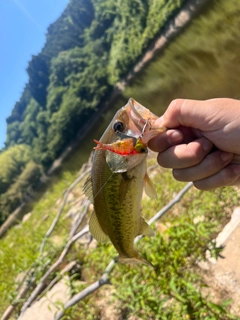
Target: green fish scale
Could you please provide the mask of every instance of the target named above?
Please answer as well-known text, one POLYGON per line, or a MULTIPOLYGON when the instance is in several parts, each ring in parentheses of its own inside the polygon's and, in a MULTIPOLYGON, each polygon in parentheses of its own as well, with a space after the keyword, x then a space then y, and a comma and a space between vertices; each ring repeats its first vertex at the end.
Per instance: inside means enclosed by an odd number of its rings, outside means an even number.
POLYGON ((139 205, 136 206, 136 200, 131 191, 132 189, 136 189, 140 191, 141 187, 141 181, 134 177, 131 182, 131 188, 124 198, 122 202, 120 202, 120 197, 119 193, 120 187, 123 177, 121 173, 112 173, 106 164, 104 164, 102 170, 102 174, 98 176, 96 185, 98 190, 102 189, 97 195, 94 202, 95 210, 99 220, 99 222, 104 232, 107 234, 120 255, 125 257, 132 256, 135 252, 133 244, 134 239, 137 234, 139 219, 136 219, 136 213, 138 217, 140 213, 140 199, 138 200, 139 205), (135 212, 137 206, 138 212, 135 212))

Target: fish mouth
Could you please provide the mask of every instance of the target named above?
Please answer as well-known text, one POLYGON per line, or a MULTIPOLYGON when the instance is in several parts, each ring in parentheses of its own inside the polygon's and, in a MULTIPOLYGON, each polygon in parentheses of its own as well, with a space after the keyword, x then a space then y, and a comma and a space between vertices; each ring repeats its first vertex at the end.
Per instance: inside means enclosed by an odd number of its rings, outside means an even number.
POLYGON ((154 122, 159 118, 149 110, 137 102, 132 98, 130 98, 127 104, 129 117, 133 124, 140 132, 140 136, 142 139, 143 143, 147 144, 151 139, 166 131, 167 129, 166 127, 162 127, 154 126, 154 122))
MULTIPOLYGON (((129 106, 130 106, 130 110, 129 115, 131 119, 134 124, 138 129, 141 133, 143 131, 144 127, 146 127, 148 120, 148 119, 143 118, 139 112, 137 111, 137 107, 139 107, 136 103, 136 101, 132 98, 130 98, 128 102, 129 106)), ((143 111, 146 108, 142 106, 141 106, 143 111)))

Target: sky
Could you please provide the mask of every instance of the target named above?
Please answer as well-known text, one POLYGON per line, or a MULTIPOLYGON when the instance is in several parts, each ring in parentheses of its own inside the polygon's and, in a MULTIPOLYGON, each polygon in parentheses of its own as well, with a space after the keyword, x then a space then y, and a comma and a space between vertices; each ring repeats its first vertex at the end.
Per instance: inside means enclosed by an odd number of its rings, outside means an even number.
POLYGON ((25 85, 28 81, 28 77, 26 70, 28 63, 31 59, 32 55, 37 55, 41 50, 45 42, 47 29, 49 25, 55 21, 61 14, 64 10, 69 0, 0 0, 0 150, 3 146, 6 138, 6 119, 10 114, 15 104, 20 98, 25 85))

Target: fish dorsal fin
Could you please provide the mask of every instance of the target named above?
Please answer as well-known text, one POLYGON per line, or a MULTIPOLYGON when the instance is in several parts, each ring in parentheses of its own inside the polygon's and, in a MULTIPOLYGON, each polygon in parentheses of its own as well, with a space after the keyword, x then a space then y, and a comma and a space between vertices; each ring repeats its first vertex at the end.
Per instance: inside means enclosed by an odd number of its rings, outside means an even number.
POLYGON ((83 189, 84 193, 88 198, 91 202, 92 204, 93 202, 93 198, 92 183, 92 179, 91 175, 89 175, 85 183, 84 184, 83 189))
POLYGON ((93 237, 99 242, 106 242, 108 238, 108 237, 102 229, 99 223, 95 212, 93 211, 90 218, 89 225, 89 230, 93 237))
POLYGON ((144 185, 145 193, 151 198, 156 198, 158 197, 157 194, 155 187, 153 183, 147 173, 146 172, 144 179, 144 185))
POLYGON ((144 218, 141 217, 140 220, 140 226, 139 231, 137 235, 152 236, 156 235, 155 234, 155 233, 144 219, 144 218))

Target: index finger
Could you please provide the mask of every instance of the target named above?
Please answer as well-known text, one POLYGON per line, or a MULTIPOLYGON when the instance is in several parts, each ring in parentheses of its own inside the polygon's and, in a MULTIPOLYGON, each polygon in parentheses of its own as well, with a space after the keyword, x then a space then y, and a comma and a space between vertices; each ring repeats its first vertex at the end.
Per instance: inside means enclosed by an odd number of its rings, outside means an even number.
POLYGON ((162 117, 156 120, 156 124, 161 123, 161 126, 165 126, 169 128, 176 128, 180 126, 193 127, 191 128, 199 129, 206 120, 206 115, 209 108, 206 107, 205 101, 196 100, 180 99, 176 99, 171 102, 167 109, 162 117))
POLYGON ((151 140, 149 141, 148 145, 150 149, 156 152, 160 152, 164 151, 170 147, 177 144, 182 142, 183 138, 183 136, 182 132, 178 130, 170 129, 151 140))

